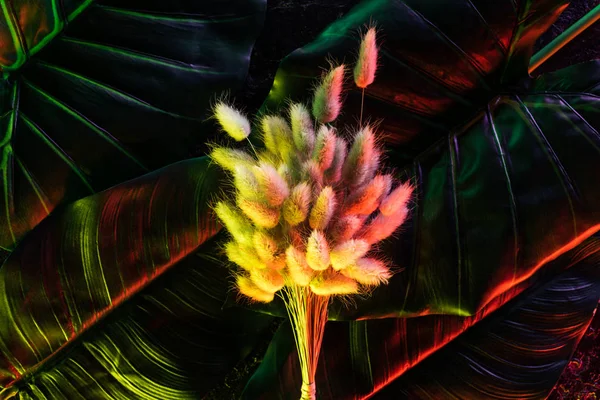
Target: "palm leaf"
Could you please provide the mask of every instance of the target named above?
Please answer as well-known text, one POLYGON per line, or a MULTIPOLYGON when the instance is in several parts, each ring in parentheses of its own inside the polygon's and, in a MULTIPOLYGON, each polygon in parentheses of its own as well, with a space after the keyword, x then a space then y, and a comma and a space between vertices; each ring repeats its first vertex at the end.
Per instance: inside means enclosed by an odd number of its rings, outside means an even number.
POLYGON ((0 48, 0 58, 6 71, 19 70, 6 74, 0 82, 0 115, 1 143, 0 248, 9 249, 60 204, 67 203, 203 151, 203 145, 212 126, 205 124, 209 103, 216 93, 240 88, 247 74, 250 52, 262 24, 265 0, 178 1, 112 2, 40 1, 33 2, 1 1, 5 11, 0 27, 20 32, 10 43, 25 43, 13 58, 10 46, 0 48), (37 35, 35 40, 46 47, 35 47, 28 32, 43 32, 48 21, 65 30, 60 36, 51 26, 46 35, 37 35))

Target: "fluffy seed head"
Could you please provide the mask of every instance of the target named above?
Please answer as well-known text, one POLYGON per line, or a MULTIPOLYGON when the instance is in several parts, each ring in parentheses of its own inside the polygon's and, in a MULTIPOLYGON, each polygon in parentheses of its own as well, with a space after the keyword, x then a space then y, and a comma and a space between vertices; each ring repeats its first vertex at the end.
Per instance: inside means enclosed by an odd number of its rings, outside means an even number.
POLYGON ((388 216, 396 214, 400 208, 405 208, 411 196, 413 191, 413 187, 409 183, 405 183, 400 185, 384 198, 379 207, 381 214, 388 216))
POLYGON ((379 161, 379 154, 375 146, 375 137, 372 129, 368 126, 364 126, 355 137, 353 144, 348 154, 342 170, 342 174, 345 181, 351 185, 357 186, 372 179, 378 167, 379 161))
POLYGON ((300 103, 295 103, 291 105, 289 112, 292 129, 292 132, 294 143, 299 152, 303 154, 310 154, 314 148, 315 136, 312 119, 311 119, 310 114, 306 107, 300 103))
POLYGON ((326 126, 327 125, 322 125, 319 129, 313 153, 312 158, 319 166, 322 172, 323 171, 327 170, 331 165, 335 155, 336 141, 336 137, 333 129, 326 126))
POLYGON ((364 218, 356 215, 348 215, 338 219, 334 227, 333 235, 339 243, 346 241, 354 237, 354 236, 361 228, 364 222, 364 218))
POLYGON ((225 252, 229 260, 237 265, 243 269, 247 271, 251 271, 255 269, 262 269, 266 267, 263 261, 259 259, 259 258, 253 249, 233 242, 228 242, 225 246, 225 252))
POLYGON ((291 129, 285 120, 278 116, 269 115, 271 116, 264 116, 261 122, 264 142, 266 149, 271 153, 279 156, 284 159, 287 159, 293 152, 293 142, 291 129))
POLYGON ((254 229, 250 221, 246 218, 232 205, 226 202, 220 201, 215 206, 214 210, 218 218, 236 241, 237 243, 245 245, 252 245, 252 240, 254 229))
POLYGON ((309 209, 311 197, 311 189, 307 182, 302 182, 293 188, 290 196, 285 201, 283 205, 283 216, 285 221, 292 226, 296 226, 305 220, 307 217, 309 209))
POLYGON ((266 292, 270 293, 274 293, 281 289, 284 285, 284 278, 278 271, 270 269, 258 269, 250 271, 250 278, 253 283, 260 289, 266 292))
POLYGON ((244 213, 256 226, 269 229, 275 227, 279 223, 280 215, 279 209, 273 209, 260 202, 248 200, 242 197, 238 197, 238 206, 244 213))
POLYGON ((267 262, 272 262, 275 260, 278 249, 278 245, 275 239, 269 234, 263 230, 256 230, 253 236, 253 240, 254 248, 256 252, 262 261, 267 262))
POLYGON ((404 207, 396 211, 396 213, 389 215, 378 214, 357 236, 370 244, 373 244, 386 238, 393 234, 400 225, 405 221, 409 211, 404 207))
POLYGON ((327 273, 323 273, 319 278, 313 280, 310 284, 311 289, 315 294, 323 296, 338 295, 343 295, 354 294, 358 292, 358 285, 355 280, 352 279, 333 271, 328 271, 327 273))
POLYGON ((388 280, 391 276, 391 272, 382 261, 372 258, 361 258, 341 271, 342 274, 362 284, 373 286, 388 282, 388 280))
POLYGON ((222 129, 230 136, 237 141, 245 140, 251 132, 249 120, 238 110, 222 102, 218 102, 215 106, 213 112, 222 129))
POLYGON ((319 230, 325 230, 335 212, 336 202, 335 193, 332 187, 328 186, 321 190, 310 213, 309 224, 312 229, 319 230))
POLYGON ((345 67, 343 64, 330 70, 319 85, 315 90, 313 98, 312 111, 313 115, 318 122, 327 123, 336 119, 339 114, 341 107, 341 95, 343 84, 345 67))
POLYGON ((262 290, 257 287, 248 277, 240 275, 236 279, 236 283, 237 287, 241 294, 246 296, 255 301, 266 303, 271 302, 274 298, 274 293, 270 293, 262 290))
POLYGON ((378 207, 384 194, 388 190, 391 183, 391 177, 384 175, 376 175, 374 179, 359 188, 355 194, 350 196, 350 197, 344 211, 347 214, 359 214, 368 215, 375 211, 378 207))
POLYGON ((250 155, 243 151, 235 149, 231 149, 222 147, 217 147, 212 150, 210 154, 210 158, 217 164, 226 170, 230 172, 234 172, 236 167, 240 165, 243 165, 247 167, 253 165, 254 161, 250 155))
POLYGON ((310 182, 315 190, 319 191, 322 189, 324 181, 323 172, 317 162, 313 160, 309 160, 302 164, 302 178, 307 181, 310 182))
POLYGON ((271 261, 267 263, 267 268, 277 271, 281 271, 285 268, 286 264, 286 259, 285 254, 279 254, 271 261))
POLYGON ((347 144, 343 138, 337 137, 336 142, 334 157, 331 165, 329 169, 325 173, 328 183, 336 183, 341 179, 342 175, 342 169, 347 153, 347 144))
POLYGON ((315 271, 308 266, 304 253, 292 245, 290 245, 286 251, 286 258, 289 275, 295 284, 302 286, 307 286, 315 275, 315 271))
POLYGON ((352 264, 357 260, 365 255, 369 251, 370 247, 366 241, 362 240, 348 240, 334 247, 330 253, 331 264, 334 270, 341 270, 352 264))
POLYGON ((253 170, 255 177, 263 196, 270 205, 276 207, 280 206, 289 194, 289 189, 287 183, 272 165, 262 161, 259 166, 255 166, 253 170))
POLYGON ((288 236, 291 244, 295 246, 296 248, 301 249, 305 249, 305 245, 306 239, 301 230, 296 228, 291 228, 288 232, 288 236))
POLYGON ((307 263, 313 270, 322 271, 328 268, 330 263, 329 246, 323 233, 317 230, 313 230, 307 242, 306 259, 307 263))
POLYGON ((357 86, 364 89, 374 81, 377 65, 378 50, 376 42, 376 32, 375 28, 370 28, 362 38, 358 58, 354 70, 354 80, 357 86))
POLYGON ((253 173, 253 169, 245 165, 242 164, 235 167, 233 172, 234 178, 234 185, 240 195, 246 199, 253 200, 258 200, 262 199, 262 194, 259 185, 258 181, 253 173))

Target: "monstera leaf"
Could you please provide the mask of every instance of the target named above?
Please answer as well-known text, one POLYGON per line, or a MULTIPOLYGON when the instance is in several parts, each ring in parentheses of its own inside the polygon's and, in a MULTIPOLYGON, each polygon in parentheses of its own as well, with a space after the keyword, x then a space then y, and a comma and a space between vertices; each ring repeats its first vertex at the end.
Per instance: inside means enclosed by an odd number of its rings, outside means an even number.
POLYGON ((200 150, 213 126, 201 123, 206 118, 210 100, 223 91, 240 88, 247 74, 250 53, 262 23, 266 0, 140 1, 60 1, 56 0, 10 1, 1 0, 3 13, 0 17, 0 66, 4 73, 0 86, 0 129, 1 147, 0 248, 9 249, 60 204, 67 203, 184 158, 200 150))
POLYGON ((185 258, 216 233, 215 219, 208 207, 212 188, 218 185, 217 175, 207 159, 201 158, 182 162, 75 202, 44 222, 13 252, 0 270, 0 384, 3 388, 0 398, 36 399, 47 398, 116 398, 197 399, 207 392, 242 358, 251 350, 271 319, 242 309, 221 311, 229 288, 228 271, 208 253, 185 258), (170 270, 179 260, 185 260, 174 270, 170 270))

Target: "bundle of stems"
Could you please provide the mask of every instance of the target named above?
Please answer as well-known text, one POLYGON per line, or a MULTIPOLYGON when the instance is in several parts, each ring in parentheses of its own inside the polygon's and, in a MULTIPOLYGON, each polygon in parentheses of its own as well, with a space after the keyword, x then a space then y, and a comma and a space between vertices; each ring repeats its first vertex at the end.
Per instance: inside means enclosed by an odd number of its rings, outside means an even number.
MULTIPOLYGON (((216 146, 211 153, 212 160, 230 173, 235 193, 235 203, 225 199, 215 204, 214 211, 231 236, 231 240, 223 246, 227 258, 235 265, 236 285, 241 294, 252 301, 271 302, 276 294, 283 299, 293 330, 302 374, 301 400, 312 400, 316 398, 315 376, 331 298, 367 292, 373 287, 388 281, 392 274, 385 262, 376 256, 375 244, 393 234, 404 221, 408 213, 407 205, 413 189, 410 183, 397 184, 391 174, 382 174, 380 168, 381 153, 373 129, 369 124, 362 125, 362 105, 360 127, 349 141, 340 136, 331 124, 341 111, 345 65, 332 66, 314 90, 311 108, 299 103, 290 104, 287 119, 277 115, 263 116, 260 121, 264 149, 249 154, 242 150, 216 146)), ((377 65, 376 31, 371 27, 362 37, 358 61, 354 69, 354 83, 363 90, 373 82, 377 65)), ((249 121, 240 111, 221 101, 214 107, 214 115, 224 131, 237 141, 246 140, 251 131, 249 121)))
POLYGON ((309 290, 297 285, 285 286, 282 295, 291 324, 301 367, 302 381, 300 400, 311 400, 316 398, 316 391, 315 378, 322 341, 328 314, 327 309, 330 296, 317 296, 309 290))

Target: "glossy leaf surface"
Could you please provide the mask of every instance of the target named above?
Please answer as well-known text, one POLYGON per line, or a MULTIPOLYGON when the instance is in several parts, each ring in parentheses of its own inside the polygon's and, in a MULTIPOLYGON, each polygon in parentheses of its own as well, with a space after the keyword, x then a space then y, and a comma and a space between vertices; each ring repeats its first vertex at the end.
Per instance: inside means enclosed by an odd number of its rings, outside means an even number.
POLYGON ((2 46, 0 50, 0 72, 14 71, 21 67, 28 59, 39 51, 64 29, 67 25, 89 6, 94 0, 69 0, 65 1, 53 0, 1 0, 0 5, 2 13, 0 17, 0 42, 2 46))
MULTIPOLYGON (((96 2, 70 23, 65 32, 55 38, 16 72, 5 76, 0 82, 0 182, 0 247, 8 249, 58 206, 188 157, 204 144, 213 125, 204 123, 211 100, 220 92, 240 88, 247 73, 250 53, 264 16, 265 0, 228 0, 168 2, 153 0, 142 2, 96 2)), ((47 4, 62 5, 65 15, 77 13, 79 3, 48 0, 47 4)), ((36 8, 42 0, 26 2, 40 14, 47 8, 36 8)), ((24 21, 33 29, 37 20, 30 14, 24 21)), ((1 1, 3 5, 20 3, 1 1)))
MULTIPOLYGON (((430 314, 474 315, 495 298, 536 273, 549 261, 582 241, 600 229, 600 192, 594 172, 600 168, 600 105, 598 73, 588 73, 600 69, 598 61, 573 67, 561 73, 540 78, 530 93, 499 96, 475 119, 462 129, 452 133, 415 159, 412 166, 400 172, 400 176, 417 184, 411 220, 404 230, 382 248, 382 253, 402 269, 386 285, 377 289, 371 297, 351 307, 336 306, 331 309, 330 319, 353 319, 420 316, 430 314)), ((286 315, 278 303, 261 309, 280 315, 286 315)))
MULTIPOLYGON (((576 250, 570 251, 551 264, 544 276, 534 280, 533 285, 523 292, 524 284, 513 292, 520 295, 507 303, 511 296, 504 296, 472 317, 440 316, 343 322, 330 322, 327 327, 316 382, 321 399, 469 399, 544 399, 551 390, 592 319, 600 297, 599 240, 595 237, 576 250), (565 265, 572 267, 564 272, 565 265)), ((246 387, 243 399, 294 399, 298 397, 301 379, 289 326, 285 325, 278 331, 260 367, 246 387)))
POLYGON ((197 391, 205 391, 245 353, 249 351, 257 335, 270 319, 254 315, 250 320, 244 310, 222 312, 221 307, 228 290, 227 268, 195 257, 170 276, 166 272, 216 233, 218 228, 209 207, 214 187, 218 187, 217 171, 206 158, 200 158, 178 163, 74 203, 41 224, 11 255, 0 270, 0 385, 6 388, 4 394, 17 390, 26 398, 73 396, 100 396, 114 391, 116 398, 140 398, 152 392, 158 398, 195 398, 197 391), (67 353, 72 359, 62 362, 67 353), (183 377, 184 372, 198 375, 183 377))
MULTIPOLYGON (((598 251, 598 239, 588 239, 600 229, 600 194, 594 172, 600 168, 600 62, 590 62, 532 80, 512 81, 513 86, 497 87, 489 92, 495 96, 471 118, 458 129, 447 129, 442 138, 428 136, 429 130, 417 131, 431 141, 426 149, 418 145, 414 154, 403 153, 411 144, 389 153, 389 164, 401 168, 399 175, 419 185, 410 225, 382 250, 401 270, 387 286, 377 289, 371 297, 346 307, 338 305, 331 308, 331 319, 362 319, 397 317, 380 320, 329 323, 317 381, 322 399, 366 398, 381 390, 374 398, 489 398, 491 387, 496 389, 495 398, 545 398, 586 328, 598 299, 598 276, 579 265, 585 257, 598 251), (558 304, 547 304, 552 298, 548 292, 533 302, 538 308, 515 319, 533 325, 511 331, 506 329, 515 322, 502 306, 528 288, 542 280, 558 279, 558 286, 550 289, 558 300, 562 292, 567 292, 568 312, 561 313, 558 304), (469 327, 471 334, 455 347, 444 352, 443 347, 469 327), (439 368, 418 369, 417 364, 427 357, 434 357, 439 368), (532 329, 543 338, 540 348, 526 348, 536 336, 531 336, 532 329), (462 349, 481 335, 480 348, 462 349), (560 272, 573 265, 573 271, 561 282, 560 272), (489 327, 483 316, 492 316, 498 327, 489 327), (506 359, 498 359, 501 351, 507 352, 506 359), (463 357, 470 351, 472 363, 463 357), (400 377, 388 390, 384 387, 400 377)), ((283 331, 276 336, 262 366, 246 387, 246 398, 295 398, 301 383, 292 341, 283 331)), ((281 73, 282 80, 275 82, 273 92, 293 93, 294 81, 310 74, 281 73)), ((310 45, 291 55, 281 69, 307 68, 300 59, 314 48, 310 45)), ((384 134, 395 134, 391 124, 403 118, 403 112, 388 113, 382 127, 384 134)), ((270 314, 285 315, 276 303, 261 310, 270 314)), ((590 269, 598 269, 596 258, 590 269)), ((298 91, 291 97, 303 95, 298 91)))
MULTIPOLYGON (((411 0, 374 0, 362 2, 342 18, 331 24, 315 41, 293 52, 282 61, 267 100, 263 105, 265 110, 276 110, 283 105, 286 99, 303 100, 308 98, 312 85, 330 59, 353 65, 358 47, 359 31, 372 22, 378 27, 381 48, 375 82, 365 90, 365 114, 372 120, 380 121, 387 147, 394 149, 394 161, 396 165, 407 165, 415 157, 442 137, 446 137, 449 130, 461 125, 498 93, 517 86, 526 77, 529 60, 535 41, 549 27, 569 3, 565 0, 505 0, 491 1, 451 0, 433 1, 411 0)), ((348 91, 341 122, 356 124, 360 113, 361 92, 349 78, 348 91)))

